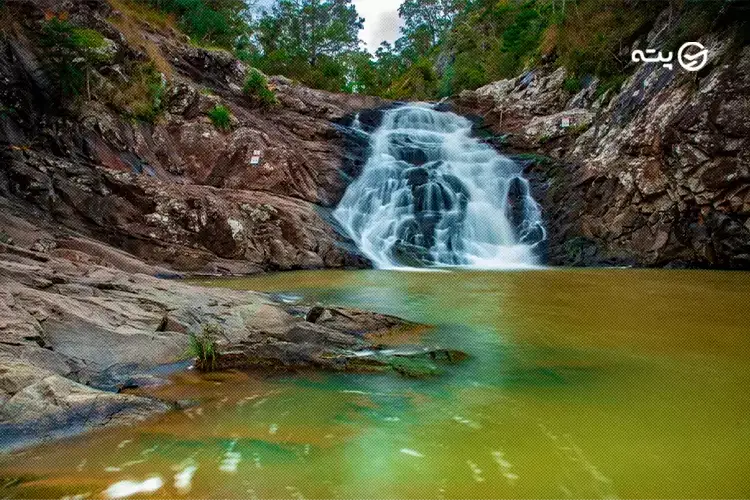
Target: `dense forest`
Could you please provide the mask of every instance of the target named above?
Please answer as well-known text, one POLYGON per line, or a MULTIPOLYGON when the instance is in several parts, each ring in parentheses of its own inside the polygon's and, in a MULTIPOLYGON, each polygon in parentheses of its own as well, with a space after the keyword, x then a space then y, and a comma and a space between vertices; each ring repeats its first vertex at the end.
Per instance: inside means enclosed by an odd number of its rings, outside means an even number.
POLYGON ((350 0, 277 0, 269 9, 260 9, 243 0, 137 0, 174 18, 194 43, 232 50, 239 57, 267 74, 281 74, 310 86, 333 91, 357 92, 399 99, 436 99, 518 74, 535 63, 547 62, 565 65, 571 75, 566 84, 572 91, 594 75, 602 80, 601 91, 621 83, 629 58, 630 43, 646 32, 665 7, 691 10, 691 16, 682 16, 677 43, 694 38, 718 23, 747 16, 746 2, 738 0, 411 0, 404 0, 399 10, 403 25, 400 38, 393 44, 384 41, 373 55, 365 50, 357 37, 364 22, 350 0))
MULTIPOLYGON (((372 54, 358 38, 365 21, 350 0, 276 0, 263 9, 252 0, 109 0, 113 7, 157 26, 179 28, 193 45, 230 52, 259 71, 251 72, 245 90, 267 105, 276 101, 267 88, 265 75, 282 75, 314 88, 338 92, 361 93, 394 99, 435 100, 501 79, 513 77, 538 64, 564 65, 568 70, 565 88, 573 93, 594 77, 599 78, 598 93, 620 85, 631 71, 630 52, 633 42, 648 32, 661 12, 681 12, 672 45, 695 39, 713 27, 748 22, 749 0, 403 0, 398 12, 402 25, 399 38, 392 44, 384 41, 372 54)), ((79 28, 62 16, 53 16, 45 21, 41 43, 46 49, 47 67, 65 94, 92 93, 88 75, 107 55, 105 39, 96 31, 79 28)), ((151 120, 157 112, 163 78, 169 74, 169 64, 161 64, 158 52, 151 56, 153 65, 136 68, 138 84, 122 95, 105 93, 112 104, 137 118, 151 120)))

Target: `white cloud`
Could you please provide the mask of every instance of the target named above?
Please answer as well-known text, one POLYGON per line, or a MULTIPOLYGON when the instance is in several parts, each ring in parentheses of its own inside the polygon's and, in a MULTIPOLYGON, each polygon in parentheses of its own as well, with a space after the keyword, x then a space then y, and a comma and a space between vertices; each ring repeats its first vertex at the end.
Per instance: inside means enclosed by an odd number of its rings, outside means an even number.
MULTIPOLYGON (((401 21, 398 15, 398 9, 403 0, 352 0, 360 16, 365 18, 364 28, 360 33, 360 37, 365 43, 369 51, 374 53, 382 41, 388 41, 392 43, 399 37, 401 21)), ((259 11, 265 8, 269 8, 274 4, 274 0, 256 0, 256 9, 259 11)))
POLYGON ((361 17, 365 18, 365 23, 364 28, 360 34, 360 38, 365 42, 368 50, 374 53, 382 41, 386 40, 392 43, 398 38, 401 21, 398 16, 398 9, 403 0, 354 0, 353 2, 357 10, 361 17))

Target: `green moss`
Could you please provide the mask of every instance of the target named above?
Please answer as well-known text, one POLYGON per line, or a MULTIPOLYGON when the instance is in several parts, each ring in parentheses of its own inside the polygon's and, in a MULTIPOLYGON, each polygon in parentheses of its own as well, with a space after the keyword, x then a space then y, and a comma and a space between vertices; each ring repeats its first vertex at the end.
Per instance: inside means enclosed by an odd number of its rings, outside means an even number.
POLYGON ((420 358, 402 357, 394 357, 388 360, 389 366, 395 371, 404 376, 412 378, 425 378, 434 376, 441 373, 440 369, 433 363, 425 359, 420 358))
POLYGON ((216 128, 222 131, 227 131, 231 129, 232 115, 230 111, 226 106, 220 105, 216 105, 213 109, 208 112, 207 115, 209 117, 216 128))

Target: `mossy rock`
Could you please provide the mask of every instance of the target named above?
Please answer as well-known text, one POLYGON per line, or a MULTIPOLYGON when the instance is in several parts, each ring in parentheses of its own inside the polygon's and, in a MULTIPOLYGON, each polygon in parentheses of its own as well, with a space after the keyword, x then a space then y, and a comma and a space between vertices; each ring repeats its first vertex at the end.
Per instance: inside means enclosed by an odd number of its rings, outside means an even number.
POLYGON ((395 356, 388 360, 388 365, 396 372, 406 377, 413 378, 427 378, 441 374, 442 370, 435 364, 423 358, 417 358, 395 356))

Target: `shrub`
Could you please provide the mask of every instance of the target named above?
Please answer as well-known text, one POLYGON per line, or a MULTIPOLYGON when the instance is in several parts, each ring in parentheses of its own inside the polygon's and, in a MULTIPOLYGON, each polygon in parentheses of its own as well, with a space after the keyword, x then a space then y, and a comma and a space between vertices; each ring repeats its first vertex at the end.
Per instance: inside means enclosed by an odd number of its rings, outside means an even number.
POLYGON ((202 371, 211 371, 216 368, 219 355, 217 340, 218 337, 223 334, 223 330, 219 325, 213 324, 204 325, 200 334, 190 333, 189 340, 188 355, 196 360, 196 367, 202 371))
POLYGON ((193 42, 202 45, 213 45, 225 48, 233 48, 237 40, 248 35, 247 17, 249 13, 248 4, 242 0, 140 0, 163 12, 174 14, 184 32, 190 36, 193 42))
POLYGON ((220 105, 216 105, 212 110, 208 112, 208 116, 216 128, 222 131, 226 131, 230 130, 231 126, 232 115, 230 111, 226 106, 220 105))
POLYGON ((579 78, 575 75, 571 75, 564 80, 563 84, 563 88, 567 91, 573 94, 578 93, 581 89, 581 83, 579 78))
POLYGON ((142 63, 138 62, 128 68, 129 80, 126 85, 118 85, 106 99, 126 116, 132 118, 153 123, 162 111, 166 84, 163 74, 158 71, 153 63, 142 63))
POLYGON ((105 38, 98 32, 90 29, 79 28, 70 23, 64 13, 58 16, 50 16, 43 22, 40 39, 40 44, 44 51, 44 65, 47 72, 53 77, 59 88, 61 94, 67 96, 76 96, 81 94, 85 88, 89 87, 91 70, 98 64, 103 63, 111 56, 107 55, 105 38))
POLYGON ((267 78, 259 70, 252 68, 245 81, 243 89, 244 93, 264 105, 273 105, 278 103, 275 93, 269 88, 267 78))

